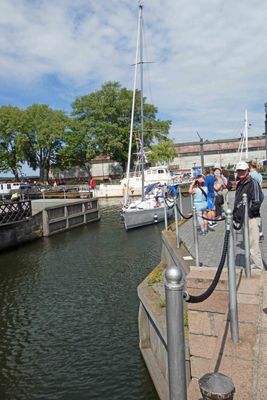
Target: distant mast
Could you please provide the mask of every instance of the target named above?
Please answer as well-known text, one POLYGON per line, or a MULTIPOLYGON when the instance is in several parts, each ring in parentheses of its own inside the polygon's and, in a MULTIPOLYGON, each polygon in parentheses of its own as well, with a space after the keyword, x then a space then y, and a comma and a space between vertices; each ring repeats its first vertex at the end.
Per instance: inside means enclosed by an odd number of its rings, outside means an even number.
POLYGON ((238 149, 239 157, 239 162, 243 160, 244 158, 247 162, 248 158, 248 121, 247 110, 245 110, 244 126, 243 133, 242 131, 238 149))
POLYGON ((245 110, 245 115, 244 126, 245 142, 245 159, 248 160, 248 125, 247 110, 245 110))

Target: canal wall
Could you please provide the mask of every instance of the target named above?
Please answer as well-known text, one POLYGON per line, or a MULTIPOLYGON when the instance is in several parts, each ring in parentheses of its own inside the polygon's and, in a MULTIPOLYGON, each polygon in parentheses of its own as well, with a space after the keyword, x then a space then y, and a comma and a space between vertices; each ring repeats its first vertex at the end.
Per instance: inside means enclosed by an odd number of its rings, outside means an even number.
POLYGON ((100 219, 98 207, 98 201, 96 198, 81 200, 74 202, 68 203, 64 203, 43 208, 43 235, 48 236, 67 230, 92 222, 96 221, 100 219))
POLYGON ((62 201, 56 200, 51 201, 36 200, 32 201, 32 211, 33 215, 25 220, 11 223, 0 226, 0 251, 16 247, 21 244, 44 236, 48 236, 68 230, 100 219, 97 199, 93 198, 91 199, 62 201))
POLYGON ((8 224, 9 225, 0 226, 0 251, 15 247, 26 242, 39 238, 43 236, 42 211, 24 221, 16 222, 8 224))
MULTIPOLYGON (((138 287, 138 296, 140 301, 138 318, 139 334, 139 347, 158 394, 161 400, 169 400, 168 377, 167 344, 166 321, 165 298, 163 279, 163 275, 166 267, 173 265, 181 265, 184 276, 188 274, 190 270, 190 262, 184 260, 184 257, 191 257, 185 247, 181 246, 179 250, 176 247, 175 235, 171 231, 165 232, 163 230, 162 237, 161 262, 145 279, 138 287)), ((188 386, 191 380, 191 373, 189 344, 188 339, 187 314, 186 312, 185 317, 186 343, 186 375, 188 386)))

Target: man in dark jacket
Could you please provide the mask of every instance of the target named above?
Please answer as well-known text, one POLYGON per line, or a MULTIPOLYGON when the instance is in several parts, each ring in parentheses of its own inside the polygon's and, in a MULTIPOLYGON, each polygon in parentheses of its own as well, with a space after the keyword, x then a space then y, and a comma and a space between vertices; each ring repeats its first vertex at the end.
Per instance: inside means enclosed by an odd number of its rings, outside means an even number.
POLYGON ((263 198, 263 194, 258 182, 251 178, 249 174, 249 166, 245 161, 241 161, 236 165, 237 179, 238 181, 236 189, 235 200, 233 214, 234 221, 238 223, 242 223, 244 218, 244 207, 242 203, 242 195, 247 194, 248 209, 249 223, 250 255, 252 263, 251 267, 264 270, 263 262, 260 249, 259 242, 260 209, 263 198))

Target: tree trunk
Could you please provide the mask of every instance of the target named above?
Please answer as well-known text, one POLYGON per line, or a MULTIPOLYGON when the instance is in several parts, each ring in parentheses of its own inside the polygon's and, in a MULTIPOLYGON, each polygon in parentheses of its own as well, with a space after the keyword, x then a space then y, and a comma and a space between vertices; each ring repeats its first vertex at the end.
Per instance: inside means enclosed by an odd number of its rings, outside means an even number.
POLYGON ((42 166, 40 169, 40 175, 39 173, 40 179, 41 180, 39 181, 44 182, 44 169, 42 166))
POLYGON ((12 169, 12 172, 14 176, 16 181, 19 181, 19 175, 17 170, 12 169))

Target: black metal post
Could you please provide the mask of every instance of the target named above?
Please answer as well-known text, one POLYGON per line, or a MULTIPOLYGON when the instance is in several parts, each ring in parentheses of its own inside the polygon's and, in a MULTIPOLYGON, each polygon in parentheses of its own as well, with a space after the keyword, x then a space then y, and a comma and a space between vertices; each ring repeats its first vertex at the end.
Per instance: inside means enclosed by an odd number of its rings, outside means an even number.
POLYGON ((235 387, 231 378, 223 374, 219 373, 208 373, 199 379, 199 387, 204 400, 232 400, 234 396, 235 391, 235 387))

